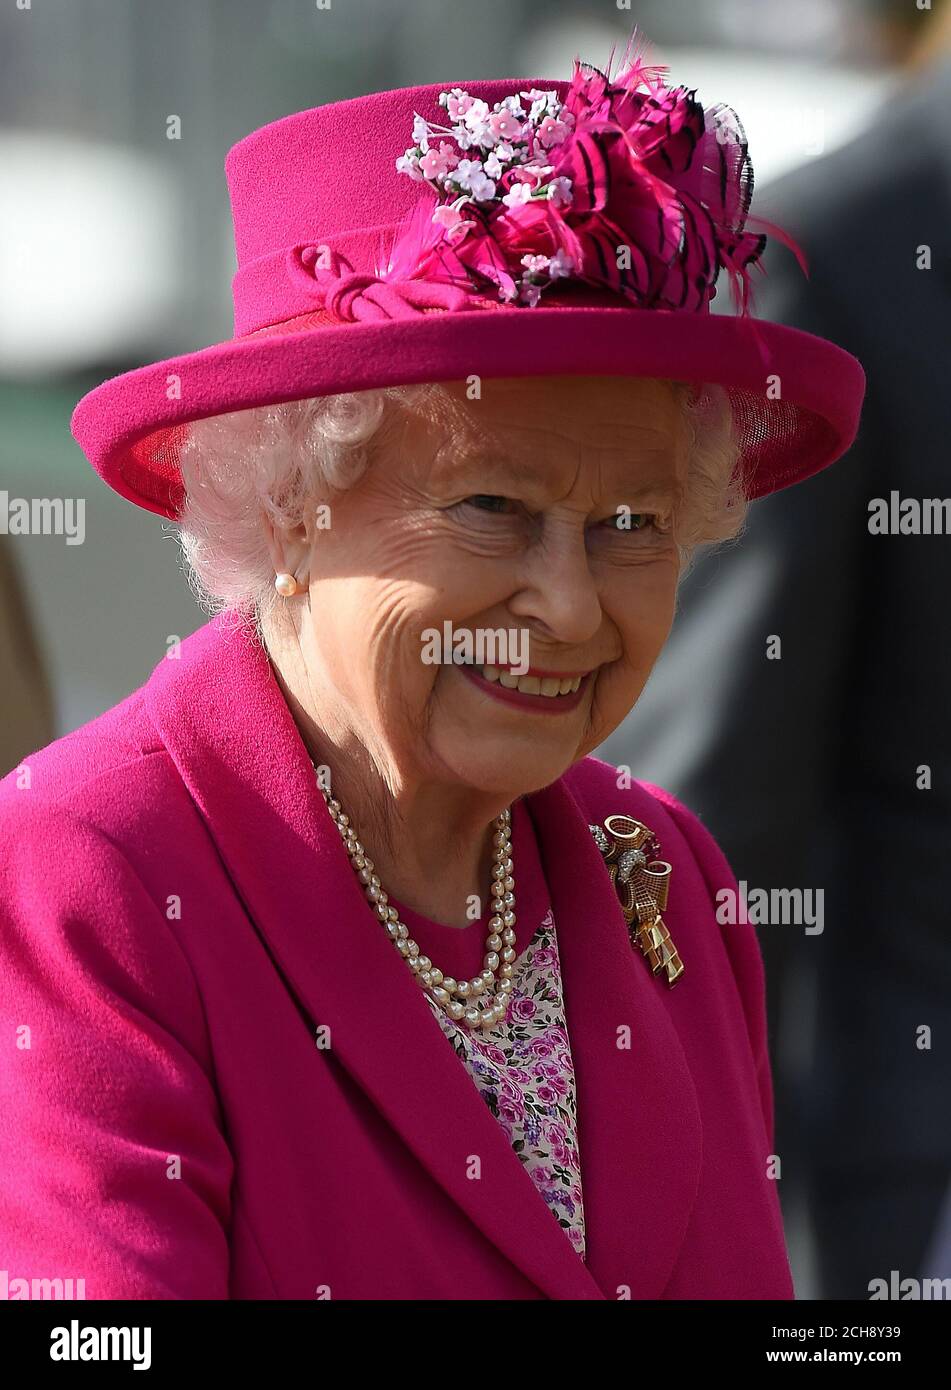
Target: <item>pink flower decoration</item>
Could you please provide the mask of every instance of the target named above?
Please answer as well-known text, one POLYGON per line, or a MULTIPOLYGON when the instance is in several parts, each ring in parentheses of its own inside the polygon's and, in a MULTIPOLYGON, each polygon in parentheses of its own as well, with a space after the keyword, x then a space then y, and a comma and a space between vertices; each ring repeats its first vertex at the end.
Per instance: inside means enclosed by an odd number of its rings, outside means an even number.
POLYGON ((560 176, 552 179, 548 186, 548 200, 553 203, 556 208, 569 204, 571 200, 571 182, 566 178, 560 176))
POLYGON ((461 211, 452 204, 438 206, 433 214, 433 222, 442 226, 446 230, 447 241, 451 242, 459 240, 466 230, 476 225, 476 224, 463 218, 461 211))
MULTIPOLYGON (((414 145, 395 161, 400 172, 429 184, 440 203, 426 209, 434 221, 425 235, 412 215, 397 235, 386 278, 428 279, 461 288, 476 300, 494 296, 504 303, 532 308, 564 280, 614 291, 620 299, 646 308, 707 309, 720 272, 725 270, 745 315, 751 311, 751 270, 760 263, 767 237, 745 230, 754 179, 742 125, 729 107, 718 105, 705 110, 690 89, 665 85, 666 67, 646 64, 635 26, 616 78, 577 59, 564 101, 553 91, 530 89, 490 107, 457 87, 439 96, 452 126, 414 120, 414 145), (441 209, 461 198, 471 204, 472 216, 447 218, 441 209), (448 136, 466 156, 456 156, 448 136)), ((771 230, 806 266, 799 249, 778 227, 771 230)))
POLYGON ((522 206, 528 202, 532 195, 532 185, 526 181, 520 180, 514 182, 502 198, 502 204, 512 209, 522 206))
POLYGON ((522 133, 522 126, 510 111, 504 110, 493 112, 488 118, 487 124, 490 134, 497 140, 510 140, 519 138, 522 133))
POLYGON ((546 116, 538 128, 538 140, 547 149, 565 140, 570 132, 570 128, 564 121, 558 120, 550 116, 546 116))
POLYGON ((427 179, 431 180, 443 177, 459 164, 459 159, 449 142, 441 141, 438 150, 431 149, 425 153, 419 161, 418 166, 427 179))
POLYGON ((473 98, 460 89, 453 89, 450 93, 446 94, 448 98, 446 105, 451 120, 458 121, 463 119, 473 103, 473 98))

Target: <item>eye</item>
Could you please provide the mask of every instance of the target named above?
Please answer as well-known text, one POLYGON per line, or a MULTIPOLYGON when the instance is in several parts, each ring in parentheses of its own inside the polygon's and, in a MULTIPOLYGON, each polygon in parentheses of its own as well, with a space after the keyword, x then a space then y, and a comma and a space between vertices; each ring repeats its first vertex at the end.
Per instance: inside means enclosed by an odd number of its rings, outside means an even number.
POLYGON ((506 509, 514 505, 511 499, 499 495, 477 494, 463 500, 460 505, 473 507, 478 510, 499 513, 505 512, 506 509))
POLYGON ((605 528, 623 533, 645 530, 650 528, 659 529, 659 518, 653 514, 632 512, 624 507, 608 518, 602 524, 605 528))

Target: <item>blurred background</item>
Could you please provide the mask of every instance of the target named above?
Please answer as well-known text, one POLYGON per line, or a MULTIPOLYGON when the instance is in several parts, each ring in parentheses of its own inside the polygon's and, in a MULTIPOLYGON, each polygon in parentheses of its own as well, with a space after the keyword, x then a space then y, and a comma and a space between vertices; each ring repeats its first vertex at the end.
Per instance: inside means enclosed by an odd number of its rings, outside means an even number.
POLYGON ((948 539, 888 538, 870 559, 864 535, 866 498, 895 488, 935 496, 947 459, 947 235, 951 198, 948 5, 934 0, 609 0, 400 0, 183 0, 9 0, 0 13, 0 488, 12 497, 65 497, 85 501, 85 540, 0 534, 1 774, 35 748, 96 716, 146 680, 172 633, 183 637, 204 621, 185 584, 171 527, 118 498, 98 481, 68 432, 77 399, 107 376, 232 336, 230 280, 235 267, 223 157, 248 131, 297 110, 386 88, 497 77, 568 78, 575 54, 601 66, 637 20, 673 81, 697 88, 700 101, 734 105, 747 129, 756 175, 754 209, 792 231, 809 253, 809 290, 781 250, 757 299, 757 312, 829 335, 858 354, 870 374, 870 408, 857 446, 831 491, 804 484, 794 511, 754 505, 747 550, 702 563, 685 585, 673 640, 640 706, 601 753, 683 796, 720 839, 738 876, 752 885, 828 885, 825 933, 810 937, 790 926, 760 929, 769 977, 781 1195, 799 1297, 865 1298, 870 1278, 950 1269, 938 1222, 950 1165, 948 1064, 908 1041, 908 1029, 948 1019, 947 797, 947 656, 943 611, 948 539), (762 657, 766 634, 793 637, 780 675, 762 657), (882 879, 881 863, 917 864, 915 884, 882 879), (933 766, 931 798, 907 794, 919 764, 933 766), (882 750, 911 728, 916 737, 880 767, 882 750), (930 244, 933 274, 923 275, 914 250, 930 244), (907 477, 924 456, 932 467, 915 485, 907 477), (835 840, 845 819, 856 833, 835 840))

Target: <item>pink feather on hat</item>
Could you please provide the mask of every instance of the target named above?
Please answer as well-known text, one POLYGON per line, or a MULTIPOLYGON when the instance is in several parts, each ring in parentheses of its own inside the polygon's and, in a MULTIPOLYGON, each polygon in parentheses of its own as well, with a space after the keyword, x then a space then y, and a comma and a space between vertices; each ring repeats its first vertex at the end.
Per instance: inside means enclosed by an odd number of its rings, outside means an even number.
MULTIPOLYGON (((391 281, 423 279, 448 282, 481 297, 494 284, 504 300, 534 308, 547 286, 566 278, 609 289, 642 306, 699 309, 712 300, 719 271, 725 269, 744 317, 752 310, 751 270, 761 261, 766 235, 745 230, 754 183, 744 131, 733 109, 719 104, 706 112, 693 91, 665 84, 666 66, 645 62, 647 45, 634 26, 616 79, 576 57, 571 82, 562 102, 553 93, 525 92, 496 104, 491 114, 517 132, 516 139, 500 140, 478 105, 460 88, 443 94, 440 102, 464 117, 453 129, 416 119, 417 142, 397 162, 400 171, 428 182, 436 197, 417 204, 396 233, 383 278, 391 281), (468 196, 457 172, 464 157, 481 185, 468 196), (506 198, 516 181, 530 185, 528 197, 512 203, 506 198), (560 253, 559 275, 550 275, 550 261, 560 253), (568 187, 570 198, 551 195, 568 187), (458 156, 449 142, 463 142, 458 156)), ((776 233, 806 267, 800 249, 776 227, 776 233)))

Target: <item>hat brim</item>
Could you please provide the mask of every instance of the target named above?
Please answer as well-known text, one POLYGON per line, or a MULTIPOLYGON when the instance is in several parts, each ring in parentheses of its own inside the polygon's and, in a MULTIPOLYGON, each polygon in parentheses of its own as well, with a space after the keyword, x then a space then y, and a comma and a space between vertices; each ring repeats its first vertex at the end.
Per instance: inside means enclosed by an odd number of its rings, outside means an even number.
POLYGON ((427 312, 401 320, 327 324, 323 311, 110 378, 81 399, 72 416, 71 431, 97 472, 116 493, 150 511, 175 520, 183 497, 177 455, 192 420, 286 401, 401 384, 546 375, 651 377, 716 384, 728 389, 741 442, 741 462, 747 495, 754 499, 804 480, 839 458, 855 439, 865 387, 865 373, 856 358, 833 343, 799 329, 752 318, 654 309, 562 305, 463 313, 427 312))

